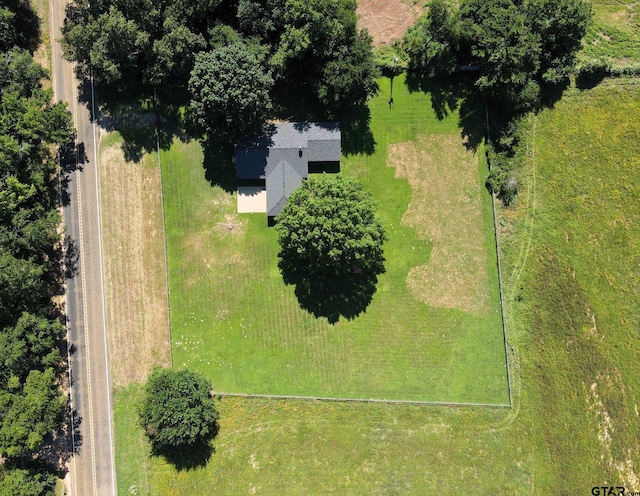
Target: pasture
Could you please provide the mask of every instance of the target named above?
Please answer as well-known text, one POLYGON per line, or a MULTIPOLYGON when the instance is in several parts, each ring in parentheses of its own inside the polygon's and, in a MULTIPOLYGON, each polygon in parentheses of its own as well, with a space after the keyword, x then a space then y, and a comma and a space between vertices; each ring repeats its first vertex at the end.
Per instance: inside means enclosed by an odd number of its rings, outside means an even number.
POLYGON ((580 58, 600 60, 604 59, 609 61, 615 66, 621 66, 640 63, 640 5, 634 0, 593 0, 593 7, 594 17, 583 43, 583 49, 580 58))

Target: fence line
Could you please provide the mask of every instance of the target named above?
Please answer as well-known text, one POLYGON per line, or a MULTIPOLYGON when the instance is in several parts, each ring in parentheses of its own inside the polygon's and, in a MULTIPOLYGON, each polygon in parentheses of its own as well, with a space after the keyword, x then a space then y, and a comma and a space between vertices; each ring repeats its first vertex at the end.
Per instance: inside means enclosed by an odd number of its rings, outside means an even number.
POLYGON ((154 105, 156 117, 156 148, 158 161, 160 184, 160 192, 161 208, 163 232, 163 240, 165 269, 166 301, 168 322, 169 362, 170 367, 173 367, 172 338, 171 308, 170 303, 169 269, 168 264, 167 243, 166 224, 164 202, 164 192, 162 168, 160 149, 160 116, 157 98, 157 92, 154 87, 154 105))
MULTIPOLYGON (((509 401, 509 407, 513 406, 512 388, 511 381, 511 370, 508 345, 506 325, 506 320, 504 306, 504 296, 502 278, 501 262, 497 215, 495 203, 495 195, 492 190, 491 197, 494 231, 494 239, 495 243, 499 285, 500 304, 502 325, 503 339, 505 354, 509 401)), ((487 135, 486 139, 490 144, 490 138, 489 115, 487 102, 485 98, 485 107, 486 129, 487 135)), ((489 172, 491 169, 491 164, 487 156, 487 161, 489 172)))
POLYGON ((316 401, 331 402, 354 403, 394 404, 422 405, 435 406, 466 407, 481 407, 504 408, 510 408, 512 404, 473 403, 475 402, 454 402, 450 401, 446 402, 430 401, 381 399, 326 397, 307 396, 285 395, 230 393, 212 391, 213 396, 230 397, 255 398, 279 400, 297 400, 316 401))

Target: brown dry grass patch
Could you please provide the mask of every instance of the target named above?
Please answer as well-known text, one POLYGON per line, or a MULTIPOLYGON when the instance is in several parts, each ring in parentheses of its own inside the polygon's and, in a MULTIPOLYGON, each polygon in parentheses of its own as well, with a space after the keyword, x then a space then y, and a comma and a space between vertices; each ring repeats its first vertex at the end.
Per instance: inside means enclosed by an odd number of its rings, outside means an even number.
POLYGON ((390 43, 401 38, 409 27, 414 24, 418 17, 426 11, 426 2, 422 1, 414 3, 409 0, 358 0, 357 6, 358 22, 360 28, 366 28, 369 32, 373 39, 373 45, 377 46, 390 43))
POLYGON ((131 382, 143 382, 154 365, 168 365, 170 360, 169 323, 168 316, 164 245, 160 189, 160 173, 151 156, 144 157, 141 163, 126 162, 120 144, 116 143, 100 150, 100 174, 105 284, 111 374, 113 386, 124 386, 131 382))
POLYGON ((407 285, 418 299, 432 306, 458 309, 467 312, 483 312, 488 308, 489 294, 487 290, 488 278, 484 240, 481 198, 481 185, 478 179, 478 158, 465 149, 458 136, 446 135, 419 136, 416 141, 389 145, 388 165, 396 168, 396 177, 406 178, 412 189, 411 201, 402 219, 402 224, 416 229, 419 238, 431 240, 433 246, 429 263, 411 268, 407 280, 407 285))

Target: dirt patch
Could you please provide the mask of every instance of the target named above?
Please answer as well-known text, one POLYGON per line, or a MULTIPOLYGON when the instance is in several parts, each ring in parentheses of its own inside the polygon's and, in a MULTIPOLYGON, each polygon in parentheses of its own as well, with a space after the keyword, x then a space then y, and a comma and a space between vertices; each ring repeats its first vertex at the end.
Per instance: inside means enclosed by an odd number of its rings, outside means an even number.
POLYGON ((360 28, 366 28, 369 32, 373 39, 373 45, 377 46, 391 43, 401 38, 409 27, 414 24, 420 15, 427 11, 426 1, 420 1, 415 3, 409 0, 358 0, 357 6, 358 24, 360 28))
POLYGON ((411 201, 402 219, 402 224, 416 229, 418 237, 430 240, 433 244, 430 260, 428 264, 415 267, 408 272, 407 284, 417 298, 432 306, 458 309, 468 312, 484 312, 489 304, 487 261, 484 239, 480 184, 478 180, 478 158, 466 150, 457 136, 436 135, 432 136, 419 136, 416 141, 389 145, 388 165, 396 168, 396 177, 407 178, 412 189, 411 201))
MULTIPOLYGON (((614 469, 618 474, 623 484, 628 490, 635 491, 640 490, 640 480, 634 467, 633 458, 634 454, 629 447, 628 459, 620 460, 615 459, 612 453, 612 434, 615 430, 611 418, 604 405, 598 393, 598 382, 593 382, 590 388, 590 393, 587 399, 589 409, 594 415, 596 419, 598 428, 597 437, 603 449, 603 454, 610 468, 614 469)), ((610 382, 610 378, 598 377, 600 381, 604 380, 610 382)))
POLYGON ((202 261, 203 267, 209 270, 218 270, 223 267, 228 267, 232 266, 237 270, 246 265, 246 260, 243 258, 240 250, 228 249, 215 244, 211 238, 214 237, 221 240, 229 236, 234 237, 242 235, 246 226, 246 221, 242 222, 238 221, 234 216, 228 214, 224 216, 226 221, 216 223, 213 229, 208 229, 204 231, 193 233, 185 237, 184 247, 185 253, 189 255, 194 260, 202 261))
POLYGON ((219 238, 223 238, 227 236, 238 236, 244 233, 245 227, 247 222, 246 220, 242 221, 239 220, 238 215, 234 214, 224 214, 224 220, 216 223, 215 228, 214 228, 219 238))
POLYGON ((153 365, 168 365, 170 358, 169 328, 164 250, 164 237, 161 205, 159 168, 153 164, 155 157, 147 156, 140 163, 126 162, 119 142, 100 151, 100 175, 105 283, 111 376, 114 387, 124 386, 133 381, 144 382, 153 365))

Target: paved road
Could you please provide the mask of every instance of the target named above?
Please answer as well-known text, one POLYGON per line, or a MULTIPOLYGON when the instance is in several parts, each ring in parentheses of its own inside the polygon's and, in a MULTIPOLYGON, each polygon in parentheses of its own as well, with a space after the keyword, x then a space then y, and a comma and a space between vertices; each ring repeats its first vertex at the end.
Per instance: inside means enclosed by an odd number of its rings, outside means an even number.
POLYGON ((70 202, 63 208, 66 231, 79 251, 78 269, 72 278, 67 279, 67 294, 68 338, 74 350, 70 358, 72 408, 74 412, 73 421, 78 435, 74 436, 74 452, 70 462, 70 488, 72 496, 99 495, 115 495, 115 478, 111 402, 108 363, 100 226, 100 214, 96 142, 98 131, 90 119, 91 98, 88 105, 78 103, 78 83, 74 76, 73 66, 63 59, 61 48, 57 41, 64 18, 66 1, 62 0, 49 0, 52 41, 52 79, 55 98, 68 103, 78 134, 78 143, 83 143, 87 160, 79 169, 70 173, 67 191, 70 202))

